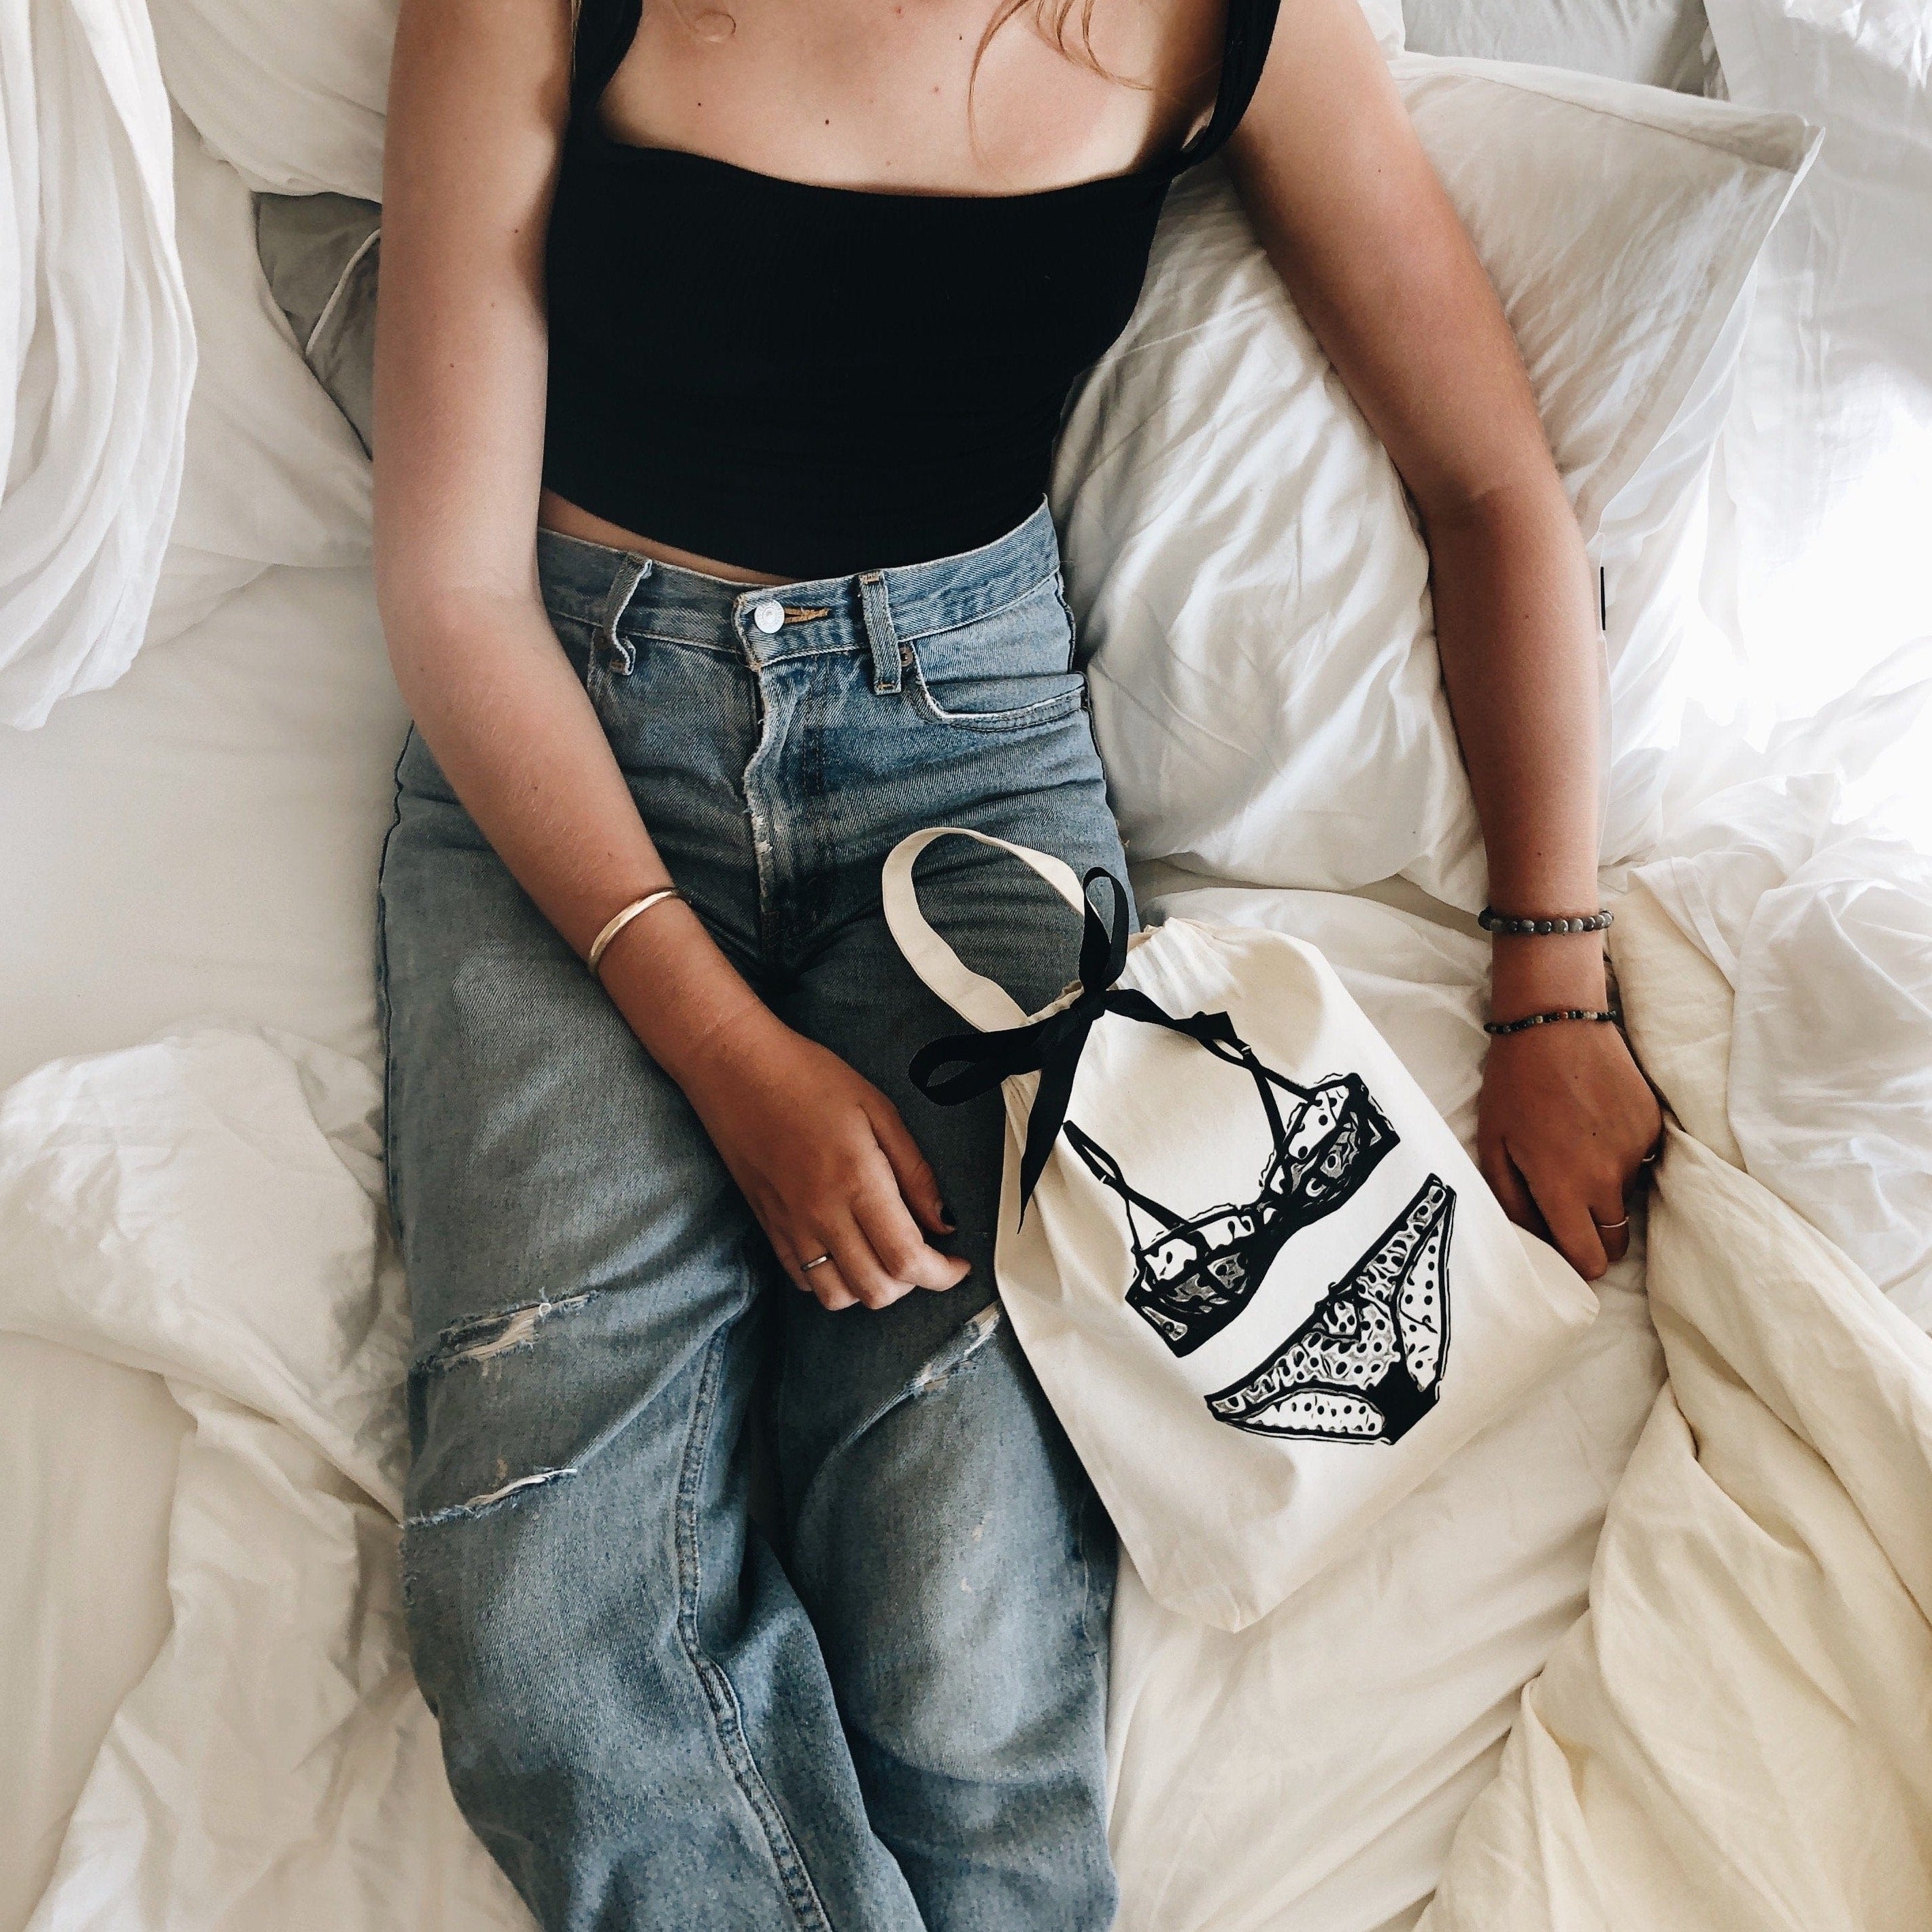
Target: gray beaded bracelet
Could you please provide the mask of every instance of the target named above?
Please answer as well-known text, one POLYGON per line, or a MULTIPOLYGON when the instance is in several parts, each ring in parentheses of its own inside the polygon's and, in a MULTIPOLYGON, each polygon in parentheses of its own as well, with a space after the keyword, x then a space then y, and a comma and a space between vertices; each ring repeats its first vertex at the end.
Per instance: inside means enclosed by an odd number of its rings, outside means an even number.
POLYGON ((1508 1022, 1485 1022, 1484 1029, 1489 1035, 1510 1035, 1534 1027, 1567 1022, 1620 1022, 1622 1016, 1616 1011, 1579 1009, 1567 1009, 1536 1013, 1508 1022))
POLYGON ((1608 909, 1600 909, 1594 915, 1550 918, 1518 917, 1499 914, 1486 905, 1478 915, 1478 923, 1484 930, 1510 936, 1538 936, 1599 932, 1607 928, 1613 922, 1613 915, 1608 909))

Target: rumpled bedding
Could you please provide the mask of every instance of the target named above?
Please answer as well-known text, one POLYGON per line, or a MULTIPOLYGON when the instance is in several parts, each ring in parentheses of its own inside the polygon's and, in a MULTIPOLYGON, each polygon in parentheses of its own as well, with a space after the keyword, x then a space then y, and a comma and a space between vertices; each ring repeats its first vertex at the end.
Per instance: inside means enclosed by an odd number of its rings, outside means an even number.
POLYGON ((62 696, 112 683, 141 644, 181 484, 187 405, 196 363, 195 339, 175 238, 170 118, 146 9, 136 0, 6 0, 0 19, 0 722, 36 727, 62 696))
POLYGON ((1726 982, 1736 1015, 1722 1090, 1734 1160, 1838 1244, 1895 1305, 1922 1328, 1932 1330, 1932 856, 1844 813, 1843 787, 1828 776, 1751 781, 1718 794, 1683 821, 1662 854, 1634 874, 1726 982))
POLYGON ((527 1914, 458 1814, 442 1767, 436 1729, 410 1671, 397 1595, 406 1317, 398 1268, 383 1234, 378 1082, 362 1062, 286 1034, 211 1026, 182 1030, 140 1048, 50 1065, 0 1099, 0 1218, 8 1229, 4 1326, 160 1376, 188 1418, 169 1525, 168 1582, 174 1625, 156 1661, 117 1713, 84 1786, 33 1932, 117 1928, 447 1928, 453 1932, 528 1928, 527 1914))
POLYGON ((1932 1341, 1835 1246, 1736 1164, 1720 1078, 1729 991, 1643 886, 1626 899, 1618 952, 1637 1041, 1675 1113, 1649 1220, 1649 1294, 1670 1376, 1610 1505, 1592 1581, 1590 1607, 1527 1690, 1497 1778, 1471 1809, 1459 1833, 1425 1932, 1626 1932, 1630 1927, 1903 1932, 1932 1923, 1932 1341), (1662 981, 1669 999, 1647 1002, 1643 988, 1662 981))

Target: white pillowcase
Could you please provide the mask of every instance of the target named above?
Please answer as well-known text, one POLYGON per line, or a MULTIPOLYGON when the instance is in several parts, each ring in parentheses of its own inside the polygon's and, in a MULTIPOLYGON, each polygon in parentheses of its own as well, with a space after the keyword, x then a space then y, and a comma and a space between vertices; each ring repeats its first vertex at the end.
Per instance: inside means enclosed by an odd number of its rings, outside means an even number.
POLYGON ((1704 91, 1706 22, 1702 0, 1401 0, 1407 46, 1412 52, 1546 64, 1690 92, 1704 91))
POLYGON ((255 244, 254 197, 233 169, 208 153, 184 121, 177 116, 175 164, 180 253, 201 351, 201 364, 189 408, 182 494, 147 640, 156 644, 178 634, 230 592, 273 564, 334 568, 365 560, 370 550, 370 467, 352 430, 314 380, 264 279, 255 244))
POLYGON ((1713 500, 1713 538, 1730 564, 1708 599, 1736 649, 1710 666, 1708 704, 1717 712, 1727 701, 1760 739, 1778 719, 1812 716, 1912 640, 1932 633, 1932 578, 1924 555, 1932 510, 1932 28, 1924 0, 1864 0, 1856 6, 1820 5, 1815 0, 1710 0, 1711 22, 1732 100, 1803 113, 1827 130, 1817 166, 1765 254, 1757 306, 1740 367, 1737 404, 1724 432, 1713 500))
MULTIPOLYGON (((1094 721, 1130 854, 1256 884, 1346 890, 1402 873, 1440 898, 1473 909, 1484 896, 1481 844, 1440 680, 1427 597, 1427 557, 1396 472, 1255 242, 1224 176, 1205 170, 1176 187, 1135 319, 1073 403, 1057 460, 1054 494, 1073 604, 1090 648, 1094 721)), ((1813 136, 1802 122, 1575 74, 1406 55, 1393 63, 1410 114, 1504 303, 1587 543, 1618 543, 1623 581, 1642 589, 1630 560, 1655 537, 1684 542, 1730 371, 1728 324, 1755 256, 1808 159, 1813 136)), ((1652 672, 1619 646, 1668 656, 1679 627, 1618 595, 1612 687, 1652 672)), ((1651 758, 1618 810, 1622 827, 1644 826, 1660 778, 1651 758)))
POLYGON ((390 54, 396 26, 396 0, 151 0, 150 8, 167 89, 211 148, 256 190, 300 194, 329 190, 378 200, 390 54))

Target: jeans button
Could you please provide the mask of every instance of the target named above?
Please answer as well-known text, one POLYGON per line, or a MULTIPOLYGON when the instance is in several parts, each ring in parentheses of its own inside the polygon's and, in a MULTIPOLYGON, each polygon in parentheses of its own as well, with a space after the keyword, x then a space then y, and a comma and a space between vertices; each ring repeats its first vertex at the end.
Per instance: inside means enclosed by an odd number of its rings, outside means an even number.
POLYGON ((767 635, 774 634, 782 628, 784 621, 783 606, 776 600, 766 599, 757 604, 752 613, 753 621, 760 632, 767 635))

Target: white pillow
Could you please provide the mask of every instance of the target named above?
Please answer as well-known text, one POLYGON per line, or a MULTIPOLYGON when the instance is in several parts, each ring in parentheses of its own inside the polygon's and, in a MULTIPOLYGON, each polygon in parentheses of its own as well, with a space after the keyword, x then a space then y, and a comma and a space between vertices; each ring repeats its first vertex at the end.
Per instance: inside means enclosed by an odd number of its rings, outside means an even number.
POLYGON ((370 550, 370 470, 354 432, 314 379, 267 286, 256 250, 254 200, 235 170, 206 152, 185 122, 177 117, 175 164, 180 248, 202 358, 188 414, 184 478, 149 641, 178 632, 224 594, 273 564, 335 568, 365 560, 370 550))
POLYGON ((1738 403, 1724 430, 1713 503, 1713 542, 1721 541, 1728 567, 1709 601, 1739 654, 1713 666, 1760 739, 1777 719, 1812 716, 1932 627, 1932 578, 1924 555, 1932 508, 1932 28, 1924 0, 1864 0, 1856 6, 1820 5, 1813 0, 1709 0, 1712 25, 1733 101, 1801 112, 1827 130, 1818 164, 1764 256, 1758 302, 1739 370, 1738 403))
POLYGON ((252 190, 295 194, 332 190, 370 200, 379 198, 390 53, 395 30, 397 0, 149 0, 151 14, 167 88, 214 153, 236 168, 252 190))
POLYGON ((1546 64, 1690 92, 1704 91, 1706 16, 1702 0, 1401 0, 1407 47, 1413 52, 1546 64))
POLYGON ((1384 55, 1392 56, 1402 51, 1405 43, 1404 17, 1401 0, 1361 0, 1362 10, 1368 20, 1384 55))
MULTIPOLYGON (((1438 898, 1473 909, 1484 896, 1480 842, 1438 674, 1427 593, 1427 558, 1397 476, 1254 241, 1225 176, 1202 170, 1172 196, 1139 309, 1070 409, 1053 490, 1072 601, 1090 650, 1095 725, 1130 854, 1252 883, 1346 890, 1403 872, 1438 898)), ((1587 543, 1620 540, 1622 582, 1642 589, 1629 557, 1658 536, 1683 542, 1686 504, 1700 490, 1729 358, 1718 353, 1752 262, 1808 158, 1813 136, 1802 122, 1575 74, 1407 55, 1393 63, 1411 114, 1505 304, 1587 543)), ((1676 628, 1621 595, 1613 606, 1621 640, 1667 652, 1676 628)), ((1640 825, 1658 777, 1648 770, 1620 818, 1640 825)))

